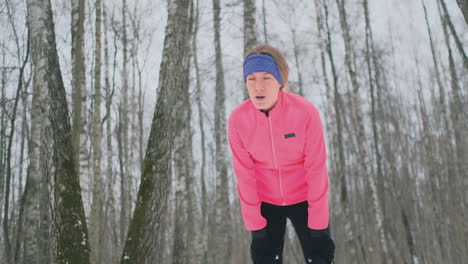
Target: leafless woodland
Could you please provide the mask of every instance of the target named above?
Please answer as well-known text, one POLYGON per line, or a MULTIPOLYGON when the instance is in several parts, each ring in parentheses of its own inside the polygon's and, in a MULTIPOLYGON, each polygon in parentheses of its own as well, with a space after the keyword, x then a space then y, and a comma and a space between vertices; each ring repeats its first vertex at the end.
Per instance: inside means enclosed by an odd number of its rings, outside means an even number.
MULTIPOLYGON (((95 0, 0 0, 0 263, 173 263, 250 263, 250 235, 242 221, 226 135, 226 119, 232 109, 247 98, 242 78, 243 55, 256 44, 269 43, 284 52, 290 67, 289 88, 317 105, 324 121, 330 183, 330 202, 331 230, 337 246, 336 263, 467 263, 468 255, 468 108, 468 0, 286 0, 217 0, 117 1, 95 0)), ((292 227, 288 224, 285 242, 284 263, 303 263, 301 249, 292 227)))

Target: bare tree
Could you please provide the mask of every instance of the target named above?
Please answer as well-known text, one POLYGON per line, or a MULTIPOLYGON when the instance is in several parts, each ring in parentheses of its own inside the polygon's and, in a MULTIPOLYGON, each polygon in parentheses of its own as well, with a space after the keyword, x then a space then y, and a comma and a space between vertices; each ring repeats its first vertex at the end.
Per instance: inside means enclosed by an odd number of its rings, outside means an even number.
POLYGON ((192 2, 183 0, 170 0, 168 4, 168 20, 164 45, 163 57, 160 71, 159 92, 146 152, 136 206, 129 229, 123 253, 121 259, 121 263, 150 263, 154 248, 157 248, 158 234, 160 226, 160 219, 165 211, 164 207, 168 191, 169 178, 168 174, 172 149, 175 137, 177 114, 177 110, 182 107, 179 96, 188 85, 189 46, 192 28, 191 27, 192 2))
POLYGON ((465 21, 467 24, 468 26, 468 1, 466 0, 457 0, 457 2, 462 12, 465 19, 465 21))
POLYGON ((111 106, 114 89, 111 90, 110 75, 108 29, 107 8, 103 4, 103 12, 104 40, 104 65, 105 69, 104 73, 105 87, 105 105, 106 113, 104 119, 106 123, 106 146, 107 158, 106 177, 107 181, 106 188, 106 194, 104 214, 103 226, 105 238, 104 262, 109 262, 114 263, 118 261, 118 256, 117 254, 120 250, 118 241, 119 239, 117 232, 118 228, 115 209, 114 189, 115 179, 115 174, 113 171, 113 167, 112 156, 113 158, 112 143, 113 134, 111 128, 112 124, 111 113, 111 106))
MULTIPOLYGON (((256 15, 255 8, 255 1, 251 0, 243 0, 243 14, 244 46, 244 50, 243 55, 245 56, 250 49, 254 48, 257 44, 256 28, 255 13, 256 15)), ((245 99, 249 98, 248 94, 246 89, 244 89, 244 97, 245 99)))
MULTIPOLYGON (((429 39, 431 49, 432 59, 434 66, 435 75, 439 89, 438 109, 440 109, 440 115, 444 121, 446 131, 450 130, 446 112, 445 93, 445 88, 442 82, 439 70, 439 63, 436 51, 428 18, 426 6, 424 0, 422 2, 429 39)), ((422 118, 423 132, 425 143, 425 162, 424 164, 428 171, 430 178, 437 176, 434 168, 432 165, 434 161, 433 159, 432 150, 433 143, 431 139, 429 124, 427 120, 427 112, 423 100, 422 95, 419 95, 420 103, 420 110, 422 118)), ((440 206, 441 202, 438 195, 437 186, 433 180, 430 185, 431 189, 432 199, 433 200, 432 205, 433 213, 438 222, 443 222, 443 213, 440 206)), ((447 259, 447 244, 444 238, 444 234, 440 225, 436 225, 435 230, 436 238, 440 247, 436 250, 440 251, 441 259, 447 259)), ((453 151, 448 150, 447 153, 449 156, 453 156, 453 151)), ((451 144, 445 144, 446 148, 451 148, 451 144)), ((450 132, 445 135, 450 138, 450 132)), ((417 61, 417 67, 419 64, 417 61)))
MULTIPOLYGON (((24 72, 29 56, 29 41, 28 41, 26 54, 24 59, 19 66, 19 77, 16 94, 12 111, 10 119, 10 132, 8 136, 8 141, 6 153, 6 181, 5 185, 4 206, 4 212, 3 223, 2 223, 5 247, 4 246, 5 254, 5 258, 7 262, 13 262, 13 254, 12 247, 10 239, 10 234, 9 217, 10 211, 9 207, 10 203, 11 172, 12 150, 13 138, 15 130, 15 124, 17 112, 18 105, 21 95, 21 91, 23 88, 23 78, 24 72)), ((9 4, 7 3, 8 12, 10 12, 9 4)), ((18 46, 18 51, 18 56, 20 51, 18 46)), ((18 57, 18 60, 22 59, 18 57)))
POLYGON ((262 20, 263 27, 264 39, 264 43, 268 43, 268 39, 267 26, 266 17, 267 15, 265 5, 265 0, 262 0, 262 14, 263 22, 262 20))
POLYGON ((57 54, 51 5, 49 0, 27 0, 27 19, 31 45, 31 51, 34 69, 34 86, 48 87, 48 92, 50 100, 50 108, 48 116, 53 137, 53 151, 54 181, 56 220, 58 237, 57 238, 56 263, 89 263, 89 246, 86 222, 81 195, 81 190, 74 160, 70 125, 68 117, 68 108, 57 54))
MULTIPOLYGON (((199 263, 197 260, 197 252, 193 252, 199 235, 199 222, 195 219, 200 219, 197 213, 197 206, 195 199, 194 172, 193 174, 194 165, 192 151, 191 116, 191 110, 189 90, 189 72, 182 72, 183 76, 187 76, 186 80, 187 82, 179 95, 179 99, 182 105, 176 111, 175 127, 176 127, 172 158, 172 168, 175 190, 174 207, 175 207, 172 255, 172 264, 199 263), (193 217, 197 214, 197 218, 193 217)), ((193 14, 190 14, 188 23, 193 25, 193 14)))
MULTIPOLYGON (((216 159, 215 163, 216 173, 215 199, 214 204, 214 228, 209 241, 210 263, 221 263, 229 261, 231 256, 230 235, 229 229, 230 224, 229 213, 229 200, 228 196, 229 192, 228 184, 226 148, 227 141, 227 137, 225 129, 226 125, 224 72, 222 62, 222 58, 220 28, 220 0, 213 0, 214 41, 215 45, 216 82, 215 109, 214 107, 215 117, 214 129, 215 137, 215 147, 216 145, 215 155, 216 159)), ((253 28, 248 23, 252 22, 253 17, 249 17, 245 22, 245 30, 249 35, 245 36, 244 47, 245 48, 252 44, 255 40, 255 35, 252 31, 253 28)), ((252 13, 254 9, 254 3, 249 1, 244 1, 244 10, 249 9, 252 13)), ((244 13, 244 19, 247 18, 244 13)))
POLYGON ((94 100, 93 123, 93 172, 94 178, 91 214, 91 229, 90 242, 92 250, 91 259, 91 263, 102 263, 103 243, 103 205, 103 201, 102 197, 103 193, 101 174, 101 139, 102 135, 101 114, 101 27, 102 5, 101 0, 96 0, 95 5, 96 10, 95 33, 95 61, 94 70, 95 76, 93 102, 94 100))
MULTIPOLYGON (((370 22, 368 4, 367 0, 364 0, 363 3, 365 19, 365 30, 366 38, 365 36, 366 48, 366 59, 369 78, 369 83, 371 103, 371 112, 372 134, 375 159, 377 170, 377 181, 383 182, 383 171, 382 158, 379 141, 378 117, 379 107, 381 100, 380 96, 381 90, 379 68, 377 64, 377 56, 374 44, 372 29, 370 22)), ((372 191, 375 214, 380 234, 380 241, 382 245, 383 253, 388 257, 385 229, 383 226, 383 214, 378 196, 376 184, 373 173, 369 177, 369 184, 372 191)), ((360 100, 355 103, 359 104, 360 100)))
MULTIPOLYGON (((460 83, 451 46, 450 37, 448 32, 451 26, 451 22, 443 1, 439 0, 442 10, 438 7, 439 14, 442 24, 445 42, 447 48, 448 54, 449 69, 451 89, 451 95, 449 99, 450 118, 452 123, 453 135, 456 156, 455 157, 456 174, 449 175, 452 189, 450 193, 453 200, 457 200, 464 201, 460 204, 461 208, 457 209, 453 206, 447 205, 450 211, 451 219, 447 219, 447 225, 453 228, 456 226, 465 230, 462 232, 452 231, 454 235, 450 239, 451 243, 455 241, 449 251, 452 254, 451 259, 457 262, 463 262, 467 255, 462 248, 466 245, 466 236, 468 232, 468 225, 466 222, 466 201, 464 185, 468 176, 466 162, 466 149, 468 144, 466 139, 468 135, 466 131, 467 124, 466 111, 464 110, 460 83), (452 225, 449 223, 455 223, 452 225)), ((456 41, 456 33, 452 30, 452 35, 456 41)))
POLYGON ((462 42, 459 38, 458 34, 456 31, 451 19, 445 3, 445 0, 438 0, 438 1, 442 7, 443 10, 443 14, 445 22, 450 30, 454 39, 456 46, 463 60, 463 64, 466 70, 468 71, 468 59, 466 54, 465 53, 462 42))
POLYGON ((87 161, 87 157, 88 155, 86 145, 85 145, 87 136, 86 125, 86 81, 85 72, 86 72, 84 51, 85 35, 84 29, 85 11, 85 0, 71 0, 71 22, 72 44, 71 52, 72 62, 72 84, 73 120, 72 137, 74 148, 77 150, 74 154, 75 165, 77 169, 77 174, 83 179, 88 166, 87 161))
MULTIPOLYGON (((42 165, 48 156, 46 145, 50 143, 45 135, 46 127, 50 126, 47 120, 47 115, 49 107, 47 99, 48 95, 47 88, 41 80, 39 75, 34 74, 32 103, 31 112, 31 132, 29 146, 29 157, 30 161, 28 166, 26 183, 23 198, 25 216, 24 223, 24 238, 23 263, 43 263, 49 259, 47 250, 44 251, 46 245, 50 241, 42 235, 48 235, 48 229, 41 229, 43 217, 49 214, 39 210, 43 209, 43 201, 42 197, 47 197, 50 195, 47 187, 47 182, 46 178, 49 173, 42 165)), ((38 32, 32 33, 29 27, 28 39, 38 32)), ((36 61, 38 56, 36 54, 36 61)))
POLYGON ((129 124, 128 97, 128 71, 127 67, 128 63, 128 56, 127 47, 128 43, 127 36, 127 4, 126 0, 122 0, 122 39, 123 51, 122 71, 123 79, 120 109, 121 120, 119 122, 119 130, 121 141, 122 155, 119 155, 123 161, 121 167, 121 182, 120 180, 121 188, 121 195, 120 234, 120 240, 125 242, 125 234, 127 233, 129 221, 131 213, 131 173, 129 156, 128 129, 129 124))
MULTIPOLYGON (((1 173, 6 177, 4 200, 3 207, 4 207, 2 228, 4 240, 4 257, 7 262, 16 262, 17 254, 15 254, 13 259, 13 244, 17 244, 22 242, 17 236, 13 237, 10 236, 10 230, 14 230, 16 226, 12 226, 12 221, 8 219, 10 216, 14 219, 14 208, 10 208, 10 192, 12 185, 11 181, 12 175, 12 149, 15 130, 15 125, 19 101, 22 97, 24 82, 24 73, 29 57, 29 39, 27 40, 26 53, 23 59, 21 57, 21 48, 19 42, 19 38, 14 21, 12 12, 11 1, 5 2, 9 23, 13 32, 16 48, 16 57, 18 65, 17 68, 19 72, 16 92, 13 105, 11 111, 8 115, 9 116, 10 130, 7 136, 8 140, 5 153, 0 156, 2 160, 5 154, 6 162, 6 174, 1 173), (15 239, 19 241, 15 243, 15 239)), ((5 71, 4 69, 2 79, 2 97, 5 96, 4 89, 6 85, 5 80, 5 71)), ((20 231, 16 234, 21 237, 21 222, 19 222, 18 227, 20 231)), ((12 202, 14 207, 14 189, 13 188, 12 202)), ((7 133, 2 131, 2 135, 7 133)), ((2 188, 0 192, 4 192, 2 188)), ((6 58, 3 55, 3 60, 6 58)), ((3 99, 2 102, 6 102, 3 99)), ((5 111, 5 105, 3 105, 5 111)), ((21 217, 17 217, 21 220, 21 217)))
MULTIPOLYGON (((195 197, 194 192, 193 159, 192 154, 192 140, 190 123, 191 117, 191 110, 189 94, 189 78, 179 96, 181 102, 181 106, 176 112, 176 129, 173 150, 173 166, 172 170, 175 183, 175 218, 173 238, 173 255, 172 264, 196 263, 193 249, 196 245, 192 242, 197 240, 198 229, 192 228, 198 224, 194 215, 197 206, 194 202, 195 197)), ((182 72, 183 76, 188 76, 188 72, 182 72)))
MULTIPOLYGON (((330 65, 332 81, 331 84, 332 85, 331 89, 333 93, 329 95, 329 100, 333 100, 333 107, 334 115, 333 120, 335 133, 332 134, 332 142, 335 147, 332 151, 334 158, 335 164, 333 164, 334 172, 340 183, 340 193, 339 198, 345 219, 351 219, 351 202, 349 186, 347 185, 344 134, 345 134, 344 123, 344 114, 343 107, 344 104, 339 87, 338 73, 336 67, 335 57, 333 51, 332 34, 329 19, 329 4, 328 0, 315 0, 315 6, 320 14, 323 5, 324 17, 317 15, 323 19, 325 19, 317 25, 324 24, 324 38, 323 43, 330 65)), ((365 261, 365 259, 360 260, 358 257, 358 238, 353 230, 352 221, 347 220, 344 224, 345 240, 347 252, 351 255, 351 261, 365 261)), ((323 61, 321 67, 325 67, 323 61)), ((325 80, 327 80, 326 75, 325 73, 324 76, 325 80)))
MULTIPOLYGON (((25 80, 24 91, 21 96, 23 112, 22 115, 21 136, 20 149, 20 163, 19 186, 18 190, 19 196, 19 206, 16 229, 16 244, 14 250, 14 263, 22 263, 23 257, 20 253, 20 251, 23 252, 24 246, 24 224, 25 212, 24 214, 25 196, 23 190, 23 163, 25 159, 29 152, 27 148, 25 152, 28 139, 28 119, 27 115, 28 103, 28 88, 30 84, 32 79, 32 75, 29 75, 27 80, 25 80)), ((29 51, 29 47, 27 47, 27 54, 29 51)), ((28 66, 31 66, 30 62, 28 66)), ((23 75, 24 78, 24 72, 23 75)))
POLYGON ((207 174, 206 165, 206 144, 204 122, 204 117, 203 115, 204 109, 202 105, 202 100, 203 96, 202 93, 201 76, 197 52, 197 36, 199 25, 199 16, 200 10, 199 6, 200 0, 197 0, 194 10, 193 32, 192 45, 192 51, 193 63, 195 70, 195 77, 196 81, 195 85, 196 93, 196 102, 198 110, 198 120, 201 140, 200 141, 200 146, 202 154, 200 171, 201 191, 201 195, 200 199, 201 203, 201 214, 202 218, 201 231, 202 236, 200 236, 201 241, 198 245, 199 253, 197 254, 201 254, 204 262, 208 262, 208 236, 209 232, 206 232, 209 215, 206 182, 207 174))

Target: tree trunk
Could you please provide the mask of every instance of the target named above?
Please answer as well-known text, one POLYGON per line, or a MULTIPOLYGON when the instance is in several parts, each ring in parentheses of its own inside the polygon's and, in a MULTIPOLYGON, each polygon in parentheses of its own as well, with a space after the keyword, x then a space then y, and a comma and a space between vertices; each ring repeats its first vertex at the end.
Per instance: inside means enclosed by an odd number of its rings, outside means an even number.
POLYGON ((87 159, 87 150, 85 144, 87 136, 86 125, 87 114, 86 111, 86 80, 85 73, 86 69, 85 65, 84 46, 85 36, 84 38, 85 0, 71 0, 71 23, 72 45, 71 53, 72 63, 72 89, 73 115, 72 138, 73 146, 76 151, 74 159, 77 173, 82 180, 87 179, 84 172, 88 169, 87 159))
POLYGON ((197 245, 198 253, 201 257, 201 262, 207 263, 208 259, 207 257, 208 251, 208 238, 207 225, 209 212, 208 209, 207 193, 206 180, 207 177, 206 172, 206 150, 204 120, 203 114, 204 110, 202 103, 202 97, 203 99, 202 90, 201 77, 197 53, 197 37, 199 22, 199 4, 200 0, 197 0, 195 9, 194 10, 194 14, 192 46, 192 52, 196 78, 196 100, 198 111, 198 120, 200 132, 200 147, 202 156, 201 161, 200 175, 201 187, 201 225, 199 233, 202 234, 197 238, 201 239, 197 245))
POLYGON ((94 99, 93 124, 93 173, 94 177, 92 205, 91 212, 91 227, 90 242, 92 250, 91 259, 91 263, 99 264, 103 262, 102 259, 103 247, 102 249, 103 237, 102 226, 103 214, 102 197, 103 193, 101 175, 101 139, 102 135, 101 116, 101 35, 101 17, 102 3, 100 0, 96 0, 95 5, 96 10, 95 33, 95 63, 94 67, 95 79, 94 99))
POLYGON ((23 87, 23 76, 25 67, 28 60, 29 54, 29 38, 28 40, 27 49, 25 58, 19 68, 19 77, 18 83, 17 90, 12 111, 11 115, 10 126, 10 133, 8 137, 8 143, 6 153, 6 178, 4 202, 3 232, 5 247, 5 255, 4 255, 6 262, 13 262, 13 255, 12 246, 10 241, 10 237, 9 233, 10 229, 9 216, 10 212, 9 208, 10 188, 11 173, 12 147, 15 128, 16 114, 18 106, 19 101, 21 96, 21 91, 23 87))
POLYGON ((119 245, 118 240, 116 218, 114 194, 114 183, 115 175, 113 172, 113 159, 112 140, 113 134, 111 130, 111 109, 113 90, 111 92, 110 76, 108 32, 108 24, 106 7, 102 5, 103 11, 104 41, 104 47, 105 87, 105 104, 106 114, 104 118, 106 125, 106 151, 107 155, 106 174, 106 193, 107 195, 105 203, 106 203, 103 222, 108 224, 104 224, 104 232, 105 250, 103 258, 105 263, 116 263, 118 260, 119 245))
MULTIPOLYGON (((437 115, 434 115, 437 124, 439 124, 440 128, 443 132, 445 141, 440 143, 442 147, 440 147, 444 154, 441 156, 445 156, 443 162, 448 165, 443 167, 447 168, 446 172, 450 175, 456 175, 457 166, 454 164, 456 160, 456 154, 453 147, 452 142, 454 141, 453 137, 453 130, 450 124, 448 115, 447 110, 448 108, 445 97, 446 95, 445 86, 442 82, 441 75, 439 69, 440 68, 437 55, 435 49, 426 9, 424 0, 422 0, 422 3, 424 11, 426 24, 428 32, 429 39, 433 63, 434 65, 435 75, 439 90, 438 96, 438 100, 436 104, 436 109, 437 115)), ((442 249, 444 244, 441 243, 440 251, 442 255, 446 254, 446 250, 442 249)), ((440 236, 443 234, 437 234, 439 242, 441 240, 440 236)), ((438 213, 437 209, 434 213, 438 213)), ((439 226, 434 227, 439 229, 439 226)))
POLYGON ((297 37, 295 28, 293 28, 291 29, 292 33, 292 40, 294 48, 293 49, 294 55, 294 59, 295 65, 297 70, 299 91, 297 92, 302 96, 304 96, 304 93, 303 84, 301 72, 302 72, 299 61, 299 47, 297 41, 297 37))
POLYGON ((463 45, 458 35, 452 22, 449 14, 444 0, 439 0, 440 3, 442 7, 444 14, 445 22, 450 30, 455 41, 456 46, 462 58, 464 67, 468 72, 468 59, 466 55, 464 50, 463 45))
MULTIPOLYGON (((388 253, 388 249, 383 221, 383 214, 378 195, 377 183, 374 179, 380 179, 383 183, 383 171, 381 161, 381 155, 379 147, 379 133, 377 125, 377 107, 378 99, 375 94, 374 90, 375 88, 379 89, 378 80, 379 76, 373 76, 371 62, 371 51, 372 53, 372 58, 375 58, 374 54, 372 32, 369 19, 369 13, 367 0, 363 0, 363 4, 365 16, 366 40, 366 57, 370 89, 371 107, 371 116, 374 152, 377 169, 377 177, 374 176, 373 173, 369 174, 369 183, 371 190, 373 205, 375 211, 375 215, 380 236, 380 240, 384 256, 384 264, 387 260, 391 262, 388 253), (378 85, 375 87, 374 82, 378 85)), ((364 138, 361 136, 359 142, 363 142, 364 138)), ((374 67, 374 71, 378 71, 377 67, 374 67)), ((364 136, 363 130, 360 135, 364 136)), ((360 105, 360 100, 356 102, 360 105)), ((342 7, 344 13, 344 5, 342 7)), ((362 114, 358 113, 358 117, 362 114)), ((373 65, 376 65, 375 60, 373 65)), ((359 94, 357 94, 358 98, 359 94)))
MULTIPOLYGON (((173 158, 173 169, 175 181, 175 220, 173 248, 173 255, 172 264, 199 263, 193 258, 189 258, 193 253, 193 248, 197 239, 199 229, 193 229, 194 225, 198 224, 197 219, 193 218, 197 205, 193 203, 194 199, 193 161, 192 152, 192 145, 190 124, 191 114, 191 110, 189 94, 189 83, 187 78, 187 82, 183 90, 179 95, 182 105, 176 112, 176 133, 174 141, 173 158)), ((182 72, 182 76, 188 76, 189 72, 182 72)))
MULTIPOLYGON (((467 245, 466 238, 468 235, 468 224, 466 223, 465 194, 466 190, 463 187, 468 176, 465 156, 468 143, 466 139, 468 135, 466 131, 466 118, 463 118, 465 108, 461 97, 459 81, 453 56, 448 29, 451 25, 447 14, 443 15, 438 5, 439 16, 442 22, 442 26, 445 38, 445 41, 448 52, 449 69, 451 86, 451 98, 449 98, 450 106, 450 116, 452 123, 452 127, 454 135, 454 143, 456 156, 455 160, 456 168, 456 173, 449 176, 451 200, 459 200, 464 202, 459 203, 460 209, 451 204, 447 206, 452 218, 446 219, 448 224, 451 228, 458 227, 462 228, 463 232, 457 229, 452 229, 453 236, 450 239, 454 246, 450 247, 449 256, 455 262, 461 262, 468 256, 463 248, 467 245)), ((440 1, 442 7, 445 4, 440 1)))
MULTIPOLYGON (((5 166, 5 157, 4 153, 6 148, 6 137, 4 136, 7 124, 6 117, 7 116, 6 111, 0 111, 0 136, 0 152, 0 200, 3 201, 4 197, 4 191, 6 169, 5 166)), ((1 73, 1 95, 0 99, 2 103, 6 101, 6 97, 7 75, 7 68, 2 66, 1 73)), ((5 64, 7 50, 2 48, 2 63, 5 64)), ((0 206, 0 216, 3 215, 3 206, 0 206)), ((2 45, 4 43, 2 40, 2 45)))
POLYGON ((154 249, 158 247, 157 243, 161 217, 165 211, 164 205, 168 193, 170 162, 175 135, 174 131, 177 131, 177 110, 182 108, 182 103, 179 97, 188 86, 189 46, 192 28, 190 22, 192 2, 183 0, 170 0, 168 4, 168 20, 164 44, 163 55, 160 72, 159 92, 146 152, 136 206, 130 225, 120 263, 152 263, 151 259, 154 249), (177 68, 181 71, 173 71, 177 68))
POLYGON ((348 252, 351 253, 351 260, 355 260, 358 248, 357 245, 357 239, 353 231, 351 224, 351 215, 348 185, 347 187, 345 169, 346 165, 344 149, 343 136, 344 135, 342 111, 343 107, 343 100, 340 94, 338 84, 338 76, 336 70, 333 53, 332 46, 331 32, 329 24, 328 3, 317 0, 321 2, 316 2, 317 7, 323 4, 325 15, 326 37, 327 35, 326 44, 326 49, 332 73, 333 87, 333 106, 335 114, 336 133, 333 135, 335 138, 337 146, 337 151, 334 151, 334 160, 336 161, 335 168, 336 177, 340 182, 340 201, 344 214, 344 219, 347 219, 344 226, 346 237, 345 243, 349 246, 348 252))
POLYGON ((34 85, 48 88, 50 103, 49 119, 53 140, 53 156, 54 176, 56 221, 58 237, 57 238, 56 263, 89 263, 89 250, 88 237, 79 181, 74 161, 70 124, 68 117, 68 108, 57 54, 53 20, 50 0, 27 0, 27 19, 30 37, 35 79, 34 85))
POLYGON ((120 235, 121 242, 125 241, 125 234, 127 233, 129 221, 131 213, 131 184, 131 172, 129 156, 128 131, 129 120, 128 115, 128 73, 127 66, 128 62, 127 53, 127 38, 126 19, 127 5, 126 0, 123 0, 122 11, 122 24, 123 64, 123 77, 122 91, 121 114, 120 133, 122 148, 122 154, 123 164, 121 172, 121 203, 120 226, 121 231, 120 235))
MULTIPOLYGON (((256 30, 255 11, 255 0, 243 0, 243 20, 244 26, 243 24, 244 36, 244 57, 248 51, 255 47, 257 44, 256 30)), ((247 90, 248 89, 244 89, 244 98, 248 100, 249 96, 247 90)))
POLYGON ((264 39, 264 43, 268 43, 267 25, 266 19, 266 16, 267 12, 266 14, 265 4, 265 0, 262 0, 262 6, 263 24, 262 22, 263 26, 264 39))
POLYGON ((461 10, 465 20, 465 21, 468 26, 468 1, 466 0, 457 0, 457 2, 461 10))
POLYGON ((444 237, 443 225, 441 223, 445 222, 443 218, 442 204, 438 190, 440 186, 439 186, 436 172, 433 166, 434 162, 433 151, 433 141, 432 137, 430 133, 430 129, 429 118, 422 97, 420 89, 418 92, 418 96, 420 103, 420 112, 422 124, 422 132, 425 156, 424 154, 424 162, 423 166, 427 172, 428 177, 433 180, 429 180, 430 189, 432 198, 431 205, 436 224, 435 227, 435 235, 437 239, 438 245, 440 249, 440 262, 449 259, 447 254, 448 250, 444 237))
MULTIPOLYGON (((229 229, 231 221, 229 215, 229 194, 227 169, 226 148, 227 143, 226 126, 225 101, 225 95, 224 72, 222 62, 221 37, 220 34, 220 0, 213 0, 214 41, 215 45, 216 63, 216 74, 215 115, 214 129, 215 137, 215 164, 216 172, 215 176, 216 180, 215 190, 214 217, 214 228, 210 240, 213 244, 209 247, 212 254, 210 260, 214 263, 229 263, 231 256, 231 247, 230 243, 231 239, 229 229)), ((254 9, 253 2, 247 1, 243 1, 249 9, 254 9)), ((255 40, 250 38, 244 45, 252 45, 248 42, 255 40)), ((247 30, 251 30, 254 28, 249 25, 247 30)), ((251 36, 255 35, 250 32, 251 36)))
MULTIPOLYGON (((23 165, 25 145, 26 141, 28 141, 28 122, 27 111, 23 111, 21 134, 20 153, 20 173, 19 192, 18 192, 21 197, 19 199, 19 206, 18 221, 16 235, 17 236, 14 257, 14 263, 22 263, 23 259, 22 258, 23 256, 19 254, 24 248, 24 221, 25 215, 24 210, 25 200, 25 196, 23 192, 23 185, 22 181, 23 175, 23 165)), ((31 81, 31 78, 29 78, 28 82, 25 86, 25 91, 22 96, 22 105, 23 109, 27 109, 28 103, 27 94, 29 85, 31 81)), ((26 152, 29 153, 29 147, 26 152)))
MULTIPOLYGON (((49 126, 46 116, 49 110, 49 103, 46 101, 48 97, 47 87, 39 75, 34 74, 33 85, 33 91, 31 113, 31 131, 29 147, 29 165, 27 171, 27 176, 24 194, 23 193, 25 215, 24 226, 24 254, 23 263, 41 263, 46 257, 47 253, 43 251, 41 246, 44 240, 43 234, 44 230, 40 231, 40 198, 43 192, 47 192, 46 183, 41 183, 44 175, 49 174, 41 168, 41 162, 44 158, 45 148, 51 142, 47 142, 44 135, 46 126, 49 126)), ((29 39, 33 35, 30 30, 29 39)), ((35 71, 39 66, 34 66, 35 71)), ((31 44, 34 40, 30 39, 31 44)), ((31 50, 35 47, 31 46, 31 50)), ((33 58, 33 64, 35 63, 33 58)))
MULTIPOLYGON (((199 223, 199 219, 195 194, 194 173, 193 174, 194 165, 192 153, 191 114, 191 110, 189 90, 189 79, 187 78, 187 82, 179 96, 182 106, 176 112, 176 133, 174 141, 173 158, 173 168, 175 183, 175 220, 172 264, 199 263, 202 261, 197 259, 199 253, 194 250, 199 244, 198 240, 200 228, 199 223)), ((188 23, 193 25, 193 9, 192 7, 188 23)), ((187 72, 181 72, 181 76, 189 76, 188 66, 187 72)))

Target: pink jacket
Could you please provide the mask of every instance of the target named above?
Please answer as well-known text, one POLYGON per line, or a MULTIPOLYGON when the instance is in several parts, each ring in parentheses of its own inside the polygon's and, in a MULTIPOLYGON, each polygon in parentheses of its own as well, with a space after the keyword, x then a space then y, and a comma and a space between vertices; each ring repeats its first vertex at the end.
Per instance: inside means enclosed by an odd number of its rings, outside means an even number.
POLYGON ((254 106, 250 99, 246 100, 232 111, 228 121, 228 136, 233 158, 233 166, 237 181, 237 190, 240 201, 242 214, 245 225, 248 230, 259 230, 266 226, 266 220, 261 214, 260 206, 262 201, 277 205, 291 205, 307 200, 309 205, 308 210, 308 227, 312 229, 325 229, 329 224, 328 189, 328 180, 326 164, 326 151, 322 126, 319 113, 314 105, 301 96, 280 90, 278 100, 274 108, 269 111, 269 117, 254 106))

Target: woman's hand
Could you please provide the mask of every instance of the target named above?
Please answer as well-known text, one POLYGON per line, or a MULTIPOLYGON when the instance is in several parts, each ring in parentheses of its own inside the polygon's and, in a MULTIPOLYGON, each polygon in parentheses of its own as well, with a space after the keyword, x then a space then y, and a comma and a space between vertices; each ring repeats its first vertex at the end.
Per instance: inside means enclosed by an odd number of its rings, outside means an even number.
POLYGON ((255 264, 272 263, 271 259, 274 252, 268 235, 267 228, 265 227, 255 231, 251 231, 252 236, 251 251, 253 262, 255 264))
MULTIPOLYGON (((335 248, 335 244, 333 240, 330 236, 329 229, 319 230, 309 229, 309 231, 311 242, 311 259, 319 257, 325 260, 325 264, 330 264, 334 261, 335 248)), ((311 262, 314 263, 316 262, 311 262)))

